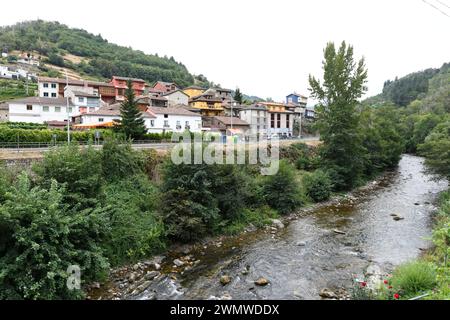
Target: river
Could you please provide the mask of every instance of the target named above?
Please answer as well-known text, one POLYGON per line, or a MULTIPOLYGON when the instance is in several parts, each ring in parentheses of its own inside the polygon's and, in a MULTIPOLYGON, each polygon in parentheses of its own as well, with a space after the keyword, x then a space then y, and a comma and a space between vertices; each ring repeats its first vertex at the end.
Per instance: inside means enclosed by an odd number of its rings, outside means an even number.
POLYGON ((404 154, 397 169, 386 174, 376 182, 337 201, 302 212, 289 222, 285 228, 276 232, 271 230, 251 232, 204 247, 200 245, 191 250, 188 259, 198 262, 181 273, 171 274, 173 259, 183 256, 181 252, 170 252, 162 263, 163 274, 155 280, 142 292, 134 296, 124 294, 121 299, 212 299, 216 298, 237 299, 320 299, 319 294, 323 288, 339 289, 351 287, 353 277, 363 275, 368 266, 376 266, 389 273, 394 266, 417 257, 431 245, 430 238, 437 197, 448 185, 447 181, 437 180, 424 172, 425 167, 422 158, 404 154), (263 287, 256 286, 254 282, 261 277, 268 279, 270 284, 263 287), (229 275, 232 281, 224 286, 219 282, 222 275, 229 275), (393 213, 404 219, 399 221, 393 219, 393 213))

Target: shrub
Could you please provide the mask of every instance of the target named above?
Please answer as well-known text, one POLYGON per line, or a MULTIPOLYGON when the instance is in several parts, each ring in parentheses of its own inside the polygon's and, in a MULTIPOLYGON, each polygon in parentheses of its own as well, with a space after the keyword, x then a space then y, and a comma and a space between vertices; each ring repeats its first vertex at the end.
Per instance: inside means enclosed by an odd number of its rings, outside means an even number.
POLYGON ((144 158, 142 153, 133 150, 130 143, 125 143, 115 140, 107 140, 103 146, 101 155, 103 175, 107 181, 113 181, 123 179, 143 172, 144 162, 144 158))
POLYGON ((216 224, 219 219, 219 210, 217 206, 217 201, 211 189, 211 182, 210 178, 212 175, 211 168, 214 167, 203 164, 199 165, 190 165, 184 164, 176 165, 169 160, 165 162, 164 173, 164 181, 162 187, 163 196, 161 208, 169 237, 177 240, 190 241, 198 239, 206 235, 216 224))
POLYGON ((56 180, 59 184, 63 184, 66 188, 68 192, 65 196, 65 201, 73 205, 80 204, 88 207, 93 205, 101 193, 102 189, 102 172, 101 153, 95 150, 91 147, 81 149, 75 145, 61 147, 50 151, 45 154, 43 161, 34 166, 34 170, 38 176, 37 181, 47 189, 52 180, 56 180))
POLYGON ((243 209, 241 214, 239 217, 232 221, 223 228, 223 233, 232 235, 237 234, 243 231, 247 226, 252 225, 258 228, 261 228, 272 223, 272 219, 278 218, 278 215, 276 211, 267 206, 262 207, 253 209, 243 209))
POLYGON ((436 275, 434 267, 430 264, 422 261, 412 262, 399 266, 394 272, 391 281, 393 287, 402 297, 409 298, 419 295, 425 291, 433 289, 436 283, 436 275))
POLYGON ((115 182, 110 184, 105 187, 105 205, 110 206, 109 215, 111 223, 111 232, 104 244, 105 249, 105 253, 112 265, 117 265, 145 257, 159 251, 165 247, 165 233, 163 224, 155 213, 158 202, 158 193, 156 188, 150 183, 145 175, 139 175, 125 180, 115 182))
POLYGON ((261 193, 267 204, 274 209, 278 210, 282 214, 286 214, 291 212, 300 205, 302 204, 301 196, 295 174, 295 169, 283 159, 279 164, 279 169, 277 174, 267 177, 263 180, 261 193))
POLYGON ((328 200, 332 193, 332 183, 330 178, 327 173, 321 170, 316 170, 315 172, 305 175, 303 179, 303 183, 305 190, 306 195, 310 198, 315 202, 319 202, 328 200))
POLYGON ((105 274, 108 264, 98 244, 108 231, 108 224, 104 210, 98 209, 72 210, 64 204, 63 196, 66 191, 58 185, 53 179, 48 190, 38 187, 31 188, 31 184, 27 175, 22 174, 11 191, 6 194, 6 200, 0 207, 0 299, 66 299, 79 298, 82 294, 80 290, 69 291, 66 284, 67 275, 66 270, 70 265, 79 265, 81 269, 82 282, 93 280, 105 274))

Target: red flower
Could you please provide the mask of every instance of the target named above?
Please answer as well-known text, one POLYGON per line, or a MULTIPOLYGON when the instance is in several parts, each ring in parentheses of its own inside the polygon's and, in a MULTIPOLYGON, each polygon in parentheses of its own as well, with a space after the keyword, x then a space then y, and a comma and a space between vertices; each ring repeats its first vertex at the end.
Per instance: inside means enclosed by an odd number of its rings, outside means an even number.
POLYGON ((386 280, 384 280, 384 284, 388 284, 388 281, 386 280))
POLYGON ((360 283, 362 287, 366 287, 367 285, 367 283, 366 282, 362 282, 360 283))
POLYGON ((392 289, 394 287, 390 286, 389 285, 388 289, 392 289))
POLYGON ((401 296, 397 293, 396 293, 393 295, 394 299, 398 300, 400 297, 401 296))

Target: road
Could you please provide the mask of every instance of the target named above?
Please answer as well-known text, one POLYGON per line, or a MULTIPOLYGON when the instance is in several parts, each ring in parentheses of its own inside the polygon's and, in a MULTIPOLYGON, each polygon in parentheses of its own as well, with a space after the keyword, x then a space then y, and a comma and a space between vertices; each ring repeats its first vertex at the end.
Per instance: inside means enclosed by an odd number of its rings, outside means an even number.
MULTIPOLYGON (((47 152, 54 147, 32 147, 22 148, 0 148, 0 160, 28 159, 39 158, 43 158, 43 153, 47 152)), ((165 152, 173 147, 176 143, 143 143, 141 144, 133 144, 132 147, 137 150, 154 149, 161 152, 165 152)), ((301 142, 312 145, 317 145, 320 139, 316 137, 310 138, 295 139, 285 140, 279 140, 280 145, 287 145, 301 142)), ((100 145, 94 145, 93 148, 100 148, 100 145)), ((240 142, 238 145, 242 145, 240 142)))

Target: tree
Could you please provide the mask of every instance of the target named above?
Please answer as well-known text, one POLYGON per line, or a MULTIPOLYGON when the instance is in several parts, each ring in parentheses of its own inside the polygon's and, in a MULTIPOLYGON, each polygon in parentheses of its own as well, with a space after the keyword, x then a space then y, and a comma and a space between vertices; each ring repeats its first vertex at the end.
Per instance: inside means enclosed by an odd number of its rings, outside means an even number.
POLYGON ((237 88, 234 95, 234 99, 238 104, 242 104, 243 102, 243 96, 239 88, 237 88))
POLYGON ((137 105, 135 101, 135 94, 132 86, 132 82, 129 80, 127 83, 127 88, 125 94, 125 100, 122 104, 120 110, 121 112, 120 129, 125 135, 126 139, 138 139, 142 137, 146 132, 145 122, 137 105))
POLYGON ((320 151, 325 165, 334 171, 332 175, 341 183, 335 184, 336 189, 344 190, 353 187, 362 173, 363 167, 363 156, 364 150, 361 143, 361 137, 358 132, 359 118, 359 113, 357 109, 358 100, 367 89, 365 85, 367 77, 367 72, 363 58, 356 64, 353 57, 353 47, 343 43, 337 52, 334 43, 328 43, 324 51, 324 59, 323 63, 324 77, 323 84, 318 80, 310 75, 309 80, 312 96, 320 102, 317 108, 318 119, 317 124, 323 143, 320 151))

